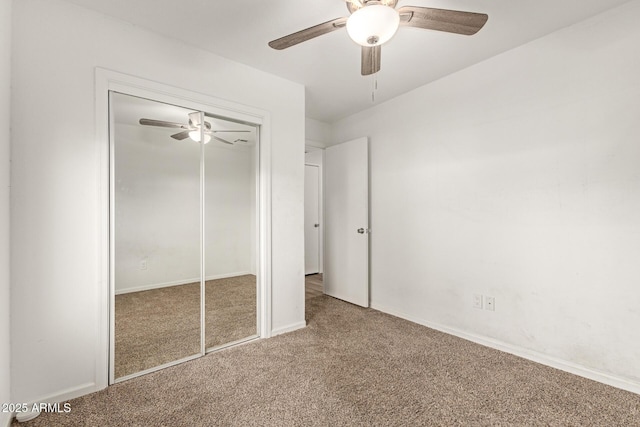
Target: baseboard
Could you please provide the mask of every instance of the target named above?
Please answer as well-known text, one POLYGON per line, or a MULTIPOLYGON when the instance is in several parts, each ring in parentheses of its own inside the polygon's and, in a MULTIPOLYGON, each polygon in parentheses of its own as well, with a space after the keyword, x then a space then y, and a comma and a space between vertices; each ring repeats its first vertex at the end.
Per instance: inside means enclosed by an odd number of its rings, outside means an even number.
MULTIPOLYGON (((51 404, 58 403, 62 403, 72 399, 77 398, 100 390, 95 383, 87 383, 79 386, 70 388, 36 399, 24 403, 30 408, 35 404, 46 403, 51 404)), ((0 427, 10 427, 14 417, 16 417, 16 413, 0 413, 0 427)), ((74 410, 72 406, 70 410, 74 410)), ((21 414, 26 415, 26 412, 21 414)))
POLYGON ((640 394, 640 383, 635 382, 590 368, 586 367, 558 358, 510 344, 502 342, 498 340, 431 322, 408 315, 392 308, 386 307, 379 304, 372 303, 371 308, 439 331, 465 339, 472 342, 502 351, 557 369, 605 384, 637 394, 640 394))
MULTIPOLYGON (((140 286, 118 290, 114 293, 117 295, 137 292, 168 287, 184 285, 199 282, 201 278, 194 278, 192 279, 185 279, 176 281, 160 283, 161 284, 153 284, 140 286)), ((241 276, 255 274, 251 272, 236 272, 234 273, 223 274, 208 276, 205 279, 205 281, 221 279, 241 276)))
POLYGON ((10 427, 12 422, 13 416, 16 414, 10 413, 8 413, 0 412, 0 427, 10 427))
POLYGON ((59 391, 28 402, 30 406, 35 403, 60 403, 95 392, 100 390, 95 383, 91 382, 59 391))
POLYGON ((271 334, 272 337, 278 335, 294 331, 300 329, 305 328, 306 326, 306 321, 301 321, 303 322, 300 322, 283 327, 272 329, 271 334))

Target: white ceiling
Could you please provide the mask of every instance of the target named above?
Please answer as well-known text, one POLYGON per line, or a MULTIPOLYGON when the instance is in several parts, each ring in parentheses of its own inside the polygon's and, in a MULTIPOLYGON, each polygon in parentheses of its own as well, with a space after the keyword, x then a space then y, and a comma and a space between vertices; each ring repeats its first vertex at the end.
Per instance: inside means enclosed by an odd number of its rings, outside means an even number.
MULTIPOLYGON (((371 106, 374 76, 362 77, 360 73, 360 49, 342 29, 281 51, 268 48, 268 42, 284 35, 349 14, 343 0, 68 0, 72 3, 98 11, 228 58, 305 85, 306 89, 306 117, 330 123, 371 106)), ((382 69, 376 74, 378 89, 374 98, 377 104, 522 44, 621 4, 627 0, 399 0, 398 7, 409 5, 486 13, 490 17, 484 28, 475 36, 464 36, 405 27, 400 29, 394 38, 382 47, 382 69)))

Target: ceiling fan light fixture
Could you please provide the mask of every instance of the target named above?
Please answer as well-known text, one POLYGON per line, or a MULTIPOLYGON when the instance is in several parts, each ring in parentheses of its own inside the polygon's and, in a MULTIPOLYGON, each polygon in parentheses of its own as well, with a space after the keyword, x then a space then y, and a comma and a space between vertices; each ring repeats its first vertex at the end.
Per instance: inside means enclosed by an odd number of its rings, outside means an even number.
POLYGON ((392 38, 395 34, 399 26, 400 20, 399 13, 392 7, 381 4, 369 4, 355 11, 348 19, 346 25, 347 31, 352 40, 360 45, 370 47, 383 44, 392 38))
MULTIPOLYGON (((196 142, 200 142, 201 136, 200 130, 198 129, 199 130, 194 130, 189 132, 189 136, 192 140, 196 142)), ((206 144, 211 141, 211 135, 205 133, 204 138, 204 143, 206 144)))

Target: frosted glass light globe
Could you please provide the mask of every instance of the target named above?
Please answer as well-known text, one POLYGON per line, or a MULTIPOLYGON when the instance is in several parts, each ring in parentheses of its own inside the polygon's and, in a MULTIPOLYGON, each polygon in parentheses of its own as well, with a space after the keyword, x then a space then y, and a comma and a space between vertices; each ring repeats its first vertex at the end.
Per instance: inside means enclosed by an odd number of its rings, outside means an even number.
MULTIPOLYGON (((189 136, 193 141, 200 142, 200 130, 194 130, 189 132, 189 136)), ((211 136, 205 133, 204 138, 204 142, 205 144, 211 141, 211 136)))
POLYGON ((352 40, 361 45, 369 47, 383 44, 392 38, 398 29, 400 18, 399 13, 394 9, 389 6, 378 4, 363 7, 355 11, 348 19, 346 25, 347 31, 352 40))

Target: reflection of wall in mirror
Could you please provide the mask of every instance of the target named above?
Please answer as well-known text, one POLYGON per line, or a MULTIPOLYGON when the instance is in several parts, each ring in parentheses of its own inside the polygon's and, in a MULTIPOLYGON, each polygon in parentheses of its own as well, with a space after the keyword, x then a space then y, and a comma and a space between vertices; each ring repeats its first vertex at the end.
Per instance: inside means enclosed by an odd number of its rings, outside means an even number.
MULTIPOLYGON (((200 233, 200 145, 190 140, 177 141, 171 138, 166 130, 119 124, 115 125, 116 150, 115 212, 115 276, 116 294, 199 281, 200 233)), ((254 150, 250 147, 222 147, 210 142, 205 148, 205 215, 206 219, 205 246, 205 276, 209 279, 255 273, 255 183, 254 150)))

